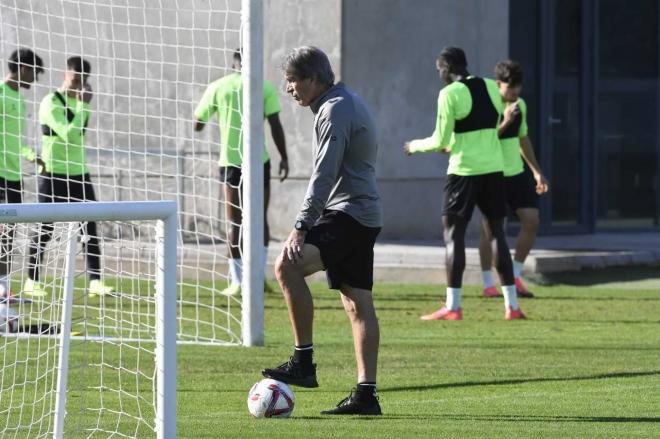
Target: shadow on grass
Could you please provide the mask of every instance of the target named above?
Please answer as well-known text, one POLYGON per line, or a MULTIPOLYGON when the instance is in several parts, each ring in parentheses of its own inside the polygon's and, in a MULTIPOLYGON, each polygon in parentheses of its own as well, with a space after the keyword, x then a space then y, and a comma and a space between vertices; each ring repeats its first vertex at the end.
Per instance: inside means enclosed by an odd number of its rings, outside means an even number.
MULTIPOLYGON (((633 302, 643 302, 647 301, 652 302, 660 302, 660 295, 657 297, 637 297, 615 296, 597 296, 593 295, 577 296, 556 296, 548 295, 538 296, 532 299, 523 298, 521 301, 524 303, 527 301, 537 302, 538 301, 576 301, 599 302, 615 301, 624 302, 628 301, 633 302)), ((483 299, 487 301, 492 299, 483 299)))
POLYGON ((469 381, 454 383, 440 383, 427 385, 415 386, 383 387, 382 391, 390 392, 413 391, 421 391, 448 388, 499 385, 509 385, 530 383, 537 382, 552 382, 573 381, 594 380, 614 378, 628 378, 648 376, 660 375, 660 370, 636 372, 622 372, 570 377, 537 377, 513 379, 482 381, 469 381))
MULTIPOLYGON (((370 416, 354 415, 343 415, 339 416, 333 415, 323 415, 303 416, 299 416, 295 415, 292 419, 299 420, 313 420, 317 421, 321 420, 332 421, 341 421, 346 419, 367 421, 397 419, 397 416, 376 416, 368 415, 370 416)), ((403 415, 400 419, 404 419, 403 415)))
POLYGON ((541 322, 568 323, 577 323, 582 324, 586 323, 591 324, 656 324, 660 324, 660 321, 646 320, 595 320, 579 319, 536 319, 536 321, 541 322))
MULTIPOLYGON (((591 423, 593 422, 600 423, 660 423, 660 417, 638 417, 588 416, 565 416, 557 415, 553 416, 515 415, 481 415, 459 414, 448 414, 440 413, 436 415, 410 414, 411 415, 399 414, 389 414, 385 413, 382 417, 365 417, 364 420, 372 420, 377 419, 385 421, 394 419, 399 420, 410 420, 435 419, 463 421, 502 422, 579 422, 591 423)), ((320 416, 312 416, 300 417, 296 416, 295 419, 337 419, 320 416)), ((352 419, 357 419, 357 417, 352 417, 352 419)))
POLYGON ((660 278, 660 269, 657 267, 609 267, 606 269, 590 269, 574 272, 551 273, 529 276, 536 283, 546 286, 562 285, 583 286, 592 286, 607 283, 630 282, 650 280, 656 280, 660 278))
POLYGON ((641 422, 652 423, 660 423, 660 417, 623 417, 601 416, 562 416, 558 415, 552 416, 534 416, 524 415, 520 416, 512 415, 459 415, 445 414, 442 419, 457 420, 494 421, 535 422, 590 422, 637 423, 641 422))

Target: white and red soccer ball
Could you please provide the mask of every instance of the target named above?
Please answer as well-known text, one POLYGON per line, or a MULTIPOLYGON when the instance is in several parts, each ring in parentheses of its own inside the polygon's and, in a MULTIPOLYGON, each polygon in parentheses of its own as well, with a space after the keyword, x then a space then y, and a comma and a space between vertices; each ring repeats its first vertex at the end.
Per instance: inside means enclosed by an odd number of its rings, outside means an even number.
POLYGON ((285 383, 271 379, 263 379, 252 386, 248 396, 247 403, 249 412, 256 418, 286 418, 290 416, 293 410, 295 403, 295 397, 293 391, 285 383))

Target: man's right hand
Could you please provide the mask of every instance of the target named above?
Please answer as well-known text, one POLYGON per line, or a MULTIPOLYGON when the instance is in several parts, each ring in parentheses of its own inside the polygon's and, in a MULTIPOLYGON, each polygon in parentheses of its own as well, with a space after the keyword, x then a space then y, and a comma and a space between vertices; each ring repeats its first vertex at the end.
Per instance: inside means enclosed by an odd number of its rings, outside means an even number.
POLYGON ((289 171, 289 167, 288 160, 286 159, 281 159, 279 167, 278 177, 279 175, 279 181, 282 182, 288 177, 289 171))
POLYGON ((541 174, 534 173, 534 177, 536 184, 536 193, 539 195, 546 193, 549 189, 549 184, 546 178, 541 174))
POLYGON ((40 174, 44 174, 45 172, 46 166, 45 168, 45 163, 42 158, 41 158, 38 156, 36 156, 33 161, 37 166, 37 173, 40 174))
POLYGON ((507 125, 511 123, 516 117, 520 112, 520 109, 517 103, 508 106, 504 111, 502 125, 507 125))
POLYGON ((404 153, 408 156, 410 156, 413 154, 410 149, 410 142, 405 142, 403 148, 404 153))
POLYGON ((284 260, 288 260, 294 264, 297 264, 303 257, 303 248, 307 232, 300 230, 293 229, 285 242, 282 251, 282 255, 284 260))
POLYGON ((92 89, 91 85, 87 84, 85 84, 82 90, 79 90, 76 98, 81 101, 87 103, 91 102, 93 96, 92 89))

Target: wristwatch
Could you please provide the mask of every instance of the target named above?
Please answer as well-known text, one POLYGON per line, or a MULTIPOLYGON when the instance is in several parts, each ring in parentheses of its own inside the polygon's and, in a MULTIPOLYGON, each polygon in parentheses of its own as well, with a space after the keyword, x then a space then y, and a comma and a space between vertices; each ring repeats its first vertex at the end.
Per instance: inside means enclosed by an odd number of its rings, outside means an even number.
POLYGON ((305 224, 305 223, 299 220, 295 223, 294 227, 296 230, 305 232, 309 231, 309 229, 305 224))

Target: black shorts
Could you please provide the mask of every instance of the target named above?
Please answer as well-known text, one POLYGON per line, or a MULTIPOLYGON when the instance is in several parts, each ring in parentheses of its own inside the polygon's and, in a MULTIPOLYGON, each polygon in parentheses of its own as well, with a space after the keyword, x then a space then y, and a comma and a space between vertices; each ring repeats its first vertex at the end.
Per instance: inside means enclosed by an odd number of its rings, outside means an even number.
MULTIPOLYGON (((242 184, 242 171, 240 167, 228 166, 222 166, 219 168, 220 172, 220 180, 222 183, 227 184, 235 188, 239 188, 242 184)), ((270 184, 271 170, 270 161, 266 161, 264 164, 264 188, 269 188, 270 184)))
POLYGON ((536 184, 531 172, 526 170, 516 175, 504 178, 505 184, 505 190, 507 206, 514 213, 521 208, 539 208, 539 196, 536 192, 536 184))
POLYGON ((373 286, 373 268, 374 254, 373 250, 380 228, 366 227, 345 212, 326 210, 321 217, 308 233, 304 242, 319 248, 322 261, 325 267, 328 285, 332 289, 339 289, 343 283, 355 288, 371 290, 373 286))
POLYGON ((3 178, 0 178, 0 202, 7 203, 22 203, 22 184, 20 180, 16 181, 7 180, 3 178))
POLYGON ((506 203, 503 172, 498 172, 481 175, 469 176, 448 175, 445 186, 443 215, 454 215, 469 220, 476 205, 487 218, 494 219, 504 218, 506 214, 506 203))
POLYGON ((42 203, 63 202, 79 202, 96 201, 96 199, 91 179, 89 174, 70 176, 63 174, 48 173, 39 176, 38 191, 38 201, 42 203))

